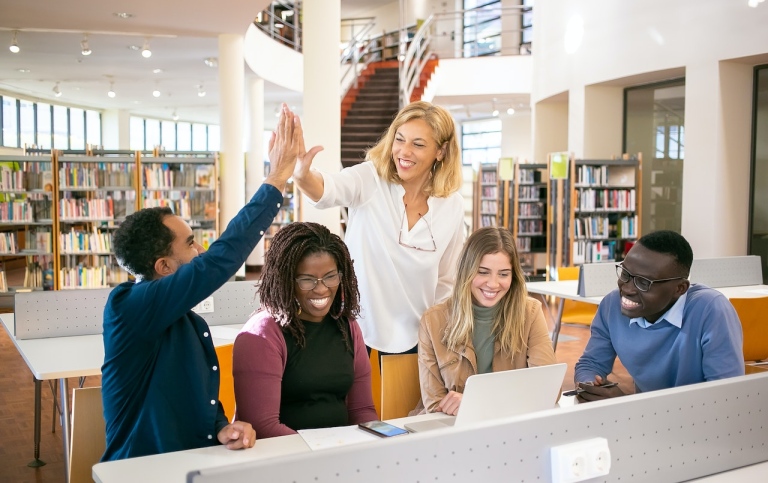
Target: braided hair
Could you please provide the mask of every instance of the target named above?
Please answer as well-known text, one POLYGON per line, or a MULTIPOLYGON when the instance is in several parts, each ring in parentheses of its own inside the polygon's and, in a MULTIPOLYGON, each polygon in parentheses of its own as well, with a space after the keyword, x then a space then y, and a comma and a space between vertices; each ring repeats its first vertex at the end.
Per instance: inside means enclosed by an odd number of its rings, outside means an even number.
POLYGON ((353 352, 349 334, 348 319, 359 316, 359 290, 350 255, 346 246, 339 236, 331 233, 325 226, 310 222, 294 222, 282 228, 274 237, 266 254, 260 282, 257 289, 260 296, 261 308, 270 312, 282 329, 293 337, 299 347, 303 348, 306 344, 304 323, 299 319, 296 300, 296 271, 299 264, 305 257, 320 253, 328 253, 334 260, 338 270, 342 274, 341 283, 329 311, 342 333, 348 351, 353 352))

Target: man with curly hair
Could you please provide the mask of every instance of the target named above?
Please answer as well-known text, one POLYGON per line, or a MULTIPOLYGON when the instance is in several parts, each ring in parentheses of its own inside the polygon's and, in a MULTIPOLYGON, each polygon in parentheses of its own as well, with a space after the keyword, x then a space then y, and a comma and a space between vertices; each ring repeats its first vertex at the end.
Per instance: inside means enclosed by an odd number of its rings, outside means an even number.
POLYGON ((106 432, 106 450, 101 461, 107 461, 222 444, 232 449, 253 447, 257 435, 250 424, 240 421, 230 424, 218 399, 220 379, 218 362, 209 328, 205 321, 191 309, 218 289, 241 267, 277 214, 283 200, 282 191, 293 170, 303 136, 298 118, 284 104, 277 129, 269 143, 269 156, 273 170, 250 201, 231 221, 227 228, 207 252, 194 240, 193 232, 185 221, 166 208, 152 208, 141 210, 126 218, 114 235, 114 250, 119 263, 137 278, 135 282, 124 282, 111 292, 104 311, 104 337, 105 360, 102 370, 102 392, 106 432))

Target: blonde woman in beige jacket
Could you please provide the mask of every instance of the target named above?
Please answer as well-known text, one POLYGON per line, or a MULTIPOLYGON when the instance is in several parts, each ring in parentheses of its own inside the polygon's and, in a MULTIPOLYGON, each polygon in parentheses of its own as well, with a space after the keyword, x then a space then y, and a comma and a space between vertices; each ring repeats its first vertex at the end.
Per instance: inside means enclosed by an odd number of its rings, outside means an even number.
POLYGON ((469 237, 461 253, 455 287, 449 299, 427 310, 420 320, 418 352, 419 374, 423 407, 429 412, 441 412, 451 415, 457 414, 467 378, 475 374, 554 364, 556 361, 540 302, 528 297, 523 273, 515 246, 515 241, 508 229, 488 227, 476 231, 469 237))

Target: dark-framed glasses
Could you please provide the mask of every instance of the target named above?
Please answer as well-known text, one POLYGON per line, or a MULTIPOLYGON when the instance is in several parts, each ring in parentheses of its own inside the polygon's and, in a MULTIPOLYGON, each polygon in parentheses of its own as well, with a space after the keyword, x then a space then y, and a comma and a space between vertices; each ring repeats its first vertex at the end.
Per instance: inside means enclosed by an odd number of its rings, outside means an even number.
POLYGON ((437 248, 431 228, 429 222, 419 213, 420 218, 424 218, 425 223, 427 227, 430 236, 431 242, 431 247, 428 246, 424 247, 419 247, 403 242, 402 238, 403 230, 405 225, 406 217, 406 212, 404 208, 403 215, 401 221, 399 236, 398 241, 399 245, 407 248, 411 248, 416 250, 428 252, 435 252, 437 248))
POLYGON ((685 279, 688 277, 677 277, 664 279, 652 280, 641 276, 633 275, 622 266, 622 264, 616 264, 616 271, 618 279, 622 282, 627 284, 631 279, 637 289, 643 292, 648 292, 654 283, 661 283, 676 280, 685 279))
POLYGON ((327 275, 322 278, 315 278, 302 276, 295 279, 298 286, 301 290, 306 291, 313 290, 320 281, 329 289, 336 287, 340 284, 342 275, 341 271, 336 273, 327 275))

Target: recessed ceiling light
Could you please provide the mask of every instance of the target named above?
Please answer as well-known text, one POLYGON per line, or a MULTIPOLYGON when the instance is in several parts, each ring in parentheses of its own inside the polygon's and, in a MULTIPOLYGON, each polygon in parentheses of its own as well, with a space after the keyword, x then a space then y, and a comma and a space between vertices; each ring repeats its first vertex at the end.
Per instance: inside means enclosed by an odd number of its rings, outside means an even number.
POLYGON ((215 57, 209 57, 204 59, 204 63, 209 67, 213 68, 218 66, 218 59, 215 57))
POLYGON ((122 12, 117 12, 113 13, 113 15, 119 18, 124 19, 129 19, 134 17, 134 15, 130 13, 122 12))
POLYGON ((131 50, 138 51, 142 50, 142 46, 134 45, 130 45, 127 47, 131 50))
POLYGON ((29 73, 31 72, 30 69, 26 69, 22 68, 17 70, 19 71, 17 72, 24 73, 29 73))
POLYGON ((155 74, 159 74, 163 72, 163 70, 158 68, 155 69, 154 68, 152 72, 155 74))
POLYGON ((155 97, 156 98, 161 96, 161 93, 159 89, 154 89, 152 93, 153 97, 155 97))

